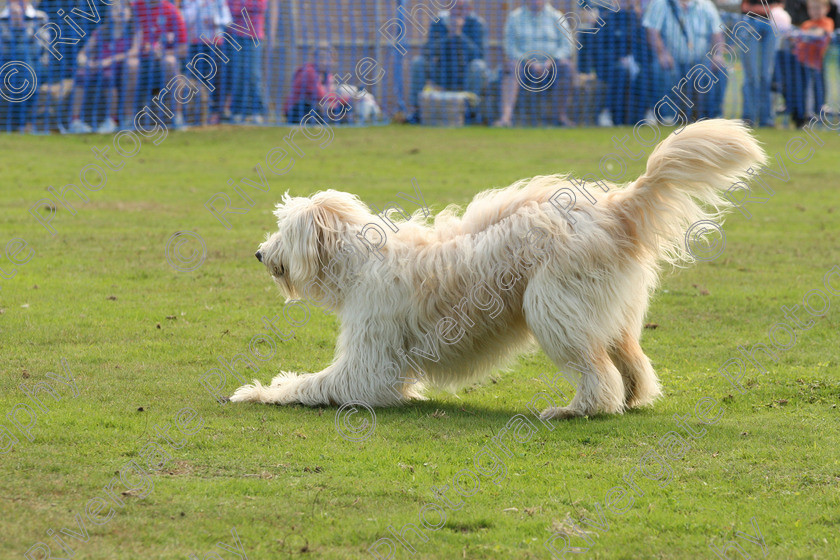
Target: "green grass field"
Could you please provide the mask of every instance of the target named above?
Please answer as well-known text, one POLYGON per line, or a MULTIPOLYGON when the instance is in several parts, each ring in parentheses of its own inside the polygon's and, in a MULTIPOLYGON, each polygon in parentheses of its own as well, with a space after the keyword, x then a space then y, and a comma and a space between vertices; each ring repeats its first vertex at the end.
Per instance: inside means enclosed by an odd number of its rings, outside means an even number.
MULTIPOLYGON (((335 429, 336 408, 218 405, 200 383, 205 371, 248 350, 250 339, 265 330, 261 318, 280 313, 284 302, 252 253, 273 226, 272 207, 288 189, 295 196, 330 187, 357 193, 367 203, 382 207, 399 192, 411 193, 413 176, 432 209, 467 202, 478 190, 505 185, 524 176, 564 171, 598 173, 598 159, 613 148, 609 137, 629 130, 458 130, 390 127, 338 130, 331 146, 300 140, 304 155, 284 177, 268 173, 269 193, 249 189, 255 204, 225 227, 203 205, 217 191, 233 193, 227 178, 257 180, 253 167, 281 143, 287 129, 216 129, 173 134, 157 147, 148 142, 73 214, 59 206, 48 233, 27 209, 54 188, 77 181, 80 168, 94 161, 91 146, 110 143, 110 137, 0 136, 0 266, 8 277, 14 268, 7 255, 19 247, 8 240, 24 238, 34 253, 12 278, 0 278, 0 558, 22 558, 38 542, 49 544, 53 558, 237 558, 233 527, 248 558, 374 558, 367 550, 390 526, 421 525, 417 516, 434 499, 433 488, 449 485, 446 519, 440 528, 423 532, 427 542, 408 532, 418 559, 547 559, 553 557, 542 543, 557 534, 568 534, 569 546, 590 548, 580 558, 716 558, 708 543, 720 548, 733 539, 753 558, 763 557, 753 517, 770 558, 838 558, 840 548, 840 288, 810 329, 795 329, 796 341, 764 375, 748 366, 741 393, 733 389, 717 370, 746 346, 769 344, 768 328, 786 321, 780 306, 797 306, 815 288, 827 293, 823 276, 840 261, 839 140, 835 132, 820 131, 825 143, 807 164, 795 165, 783 153, 793 130, 758 133, 770 153, 780 152, 791 179, 767 179, 775 194, 763 203, 749 203, 750 219, 735 211, 726 222, 726 249, 719 259, 665 274, 646 320, 659 328, 645 330, 641 343, 660 375, 667 396, 651 408, 620 415, 552 423, 553 431, 530 416, 526 403, 547 386, 537 378, 556 369, 541 351, 520 357, 513 369, 454 394, 432 393, 429 402, 376 411, 376 429, 366 442, 346 440, 335 429), (473 459, 510 418, 524 412, 538 431, 521 444, 508 439, 511 456, 502 455, 495 483, 479 475, 480 487, 460 505, 452 490, 453 475, 475 467, 473 459), (684 435, 673 415, 693 415, 696 402, 711 397, 724 408, 718 422, 704 426, 691 419, 690 430, 706 432, 666 457, 660 439, 672 430, 684 435), (196 231, 206 243, 207 259, 196 271, 180 272, 166 263, 166 240, 178 230, 196 231), (58 403, 46 392, 39 393, 47 410, 40 410, 19 385, 48 382, 62 398, 58 403), (637 488, 612 510, 603 502, 609 490, 625 483, 628 472, 637 488), (36 413, 30 442, 11 421, 32 422, 21 402, 36 413), (54 379, 63 374, 62 358, 73 373, 78 395, 54 379), (174 426, 179 411, 190 406, 201 418, 179 418, 186 436, 174 426)), ((255 375, 266 383, 279 370, 318 371, 330 362, 338 328, 336 317, 316 311, 255 375)), ((627 178, 638 176, 644 165, 631 163, 627 178)), ((398 543, 393 558, 411 557, 398 543)), ((428 523, 444 520, 428 509, 428 523)))

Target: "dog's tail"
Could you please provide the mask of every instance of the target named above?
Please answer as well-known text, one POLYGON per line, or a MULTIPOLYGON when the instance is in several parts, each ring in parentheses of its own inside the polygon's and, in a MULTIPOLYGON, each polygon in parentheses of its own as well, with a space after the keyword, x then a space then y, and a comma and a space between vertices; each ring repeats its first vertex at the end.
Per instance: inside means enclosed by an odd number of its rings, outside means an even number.
POLYGON ((752 173, 758 174, 767 156, 741 121, 717 119, 702 121, 686 126, 681 132, 672 134, 658 145, 649 157, 645 173, 625 189, 616 193, 615 202, 627 227, 628 235, 638 244, 670 263, 691 262, 695 260, 690 237, 719 224, 723 214, 734 204, 723 195, 735 183, 746 179, 752 173))

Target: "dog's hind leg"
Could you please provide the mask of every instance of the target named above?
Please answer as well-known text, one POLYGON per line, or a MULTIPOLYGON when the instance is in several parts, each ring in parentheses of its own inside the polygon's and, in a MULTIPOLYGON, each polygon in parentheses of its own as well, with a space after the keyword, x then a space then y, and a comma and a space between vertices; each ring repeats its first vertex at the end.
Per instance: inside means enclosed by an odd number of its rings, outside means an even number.
POLYGON ((545 352, 561 371, 569 371, 571 365, 582 371, 574 398, 567 407, 551 407, 542 412, 542 418, 566 418, 603 413, 620 413, 624 410, 625 390, 621 375, 607 353, 606 346, 597 346, 591 342, 591 333, 575 332, 573 326, 586 324, 587 317, 575 317, 572 307, 562 307, 561 301, 546 301, 546 293, 540 294, 535 290, 530 293, 526 292, 523 304, 528 325, 545 352))
POLYGON ((636 337, 625 331, 622 335, 609 350, 609 355, 619 371, 624 381, 626 405, 629 409, 650 404, 662 394, 661 386, 649 360, 642 350, 636 337))
MULTIPOLYGON (((621 375, 607 354, 606 350, 601 349, 595 351, 587 352, 588 357, 567 358, 565 363, 557 357, 551 356, 550 349, 546 351, 558 367, 569 370, 569 363, 573 363, 579 368, 584 370, 576 384, 577 388, 575 395, 570 404, 564 407, 551 407, 544 410, 540 417, 544 419, 550 419, 554 418, 563 419, 581 416, 589 416, 601 413, 622 413, 624 409, 624 387, 621 375)), ((565 352, 563 356, 570 356, 565 352)))

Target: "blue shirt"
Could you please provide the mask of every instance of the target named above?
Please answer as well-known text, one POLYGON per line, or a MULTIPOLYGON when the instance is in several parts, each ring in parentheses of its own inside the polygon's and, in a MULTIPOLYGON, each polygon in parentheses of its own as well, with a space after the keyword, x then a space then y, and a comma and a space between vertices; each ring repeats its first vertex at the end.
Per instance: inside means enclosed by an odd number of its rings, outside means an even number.
POLYGON ((644 27, 657 30, 660 34, 665 47, 677 63, 693 63, 698 62, 708 53, 712 46, 711 37, 716 33, 720 32, 721 20, 717 10, 710 0, 691 0, 686 7, 677 0, 672 0, 675 4, 685 27, 686 35, 682 32, 679 22, 675 17, 668 0, 651 0, 644 15, 642 23, 644 27))
POLYGON ((504 50, 507 57, 513 60, 519 60, 529 52, 538 52, 555 59, 569 59, 572 53, 571 33, 563 13, 546 4, 540 12, 535 13, 527 7, 519 7, 510 13, 505 24, 504 37, 504 50))

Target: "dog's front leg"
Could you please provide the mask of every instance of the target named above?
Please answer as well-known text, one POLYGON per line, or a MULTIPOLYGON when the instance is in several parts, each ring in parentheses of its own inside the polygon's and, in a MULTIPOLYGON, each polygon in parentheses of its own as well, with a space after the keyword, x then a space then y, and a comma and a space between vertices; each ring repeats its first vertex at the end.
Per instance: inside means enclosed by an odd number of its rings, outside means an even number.
POLYGON ((259 381, 254 380, 253 384, 244 385, 238 388, 230 398, 230 402, 257 402, 267 404, 291 404, 297 402, 311 405, 330 404, 326 402, 315 402, 319 391, 313 388, 320 384, 316 381, 327 374, 329 369, 316 373, 297 374, 293 372, 283 372, 274 378, 269 386, 262 385, 259 381))
POLYGON ((270 386, 265 386, 256 381, 238 388, 230 398, 230 402, 257 402, 269 404, 286 404, 299 403, 310 406, 329 405, 339 405, 347 403, 363 403, 372 406, 390 406, 398 404, 409 397, 419 397, 419 393, 401 377, 399 369, 390 362, 375 364, 354 363, 349 360, 343 360, 333 364, 321 372, 310 374, 296 374, 292 372, 283 372, 273 379, 270 386))

